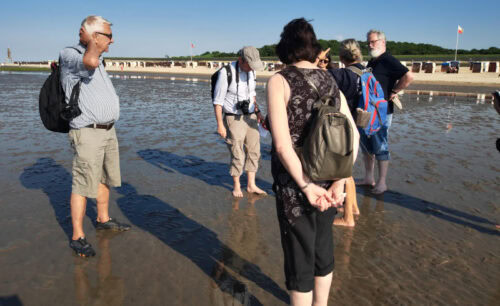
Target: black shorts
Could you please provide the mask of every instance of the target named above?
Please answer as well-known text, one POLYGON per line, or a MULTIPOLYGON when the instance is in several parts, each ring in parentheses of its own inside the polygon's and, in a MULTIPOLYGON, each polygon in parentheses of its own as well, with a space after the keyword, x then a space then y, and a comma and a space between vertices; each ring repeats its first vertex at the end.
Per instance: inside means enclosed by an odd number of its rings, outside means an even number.
POLYGON ((284 266, 287 289, 302 292, 308 292, 314 289, 314 277, 319 276, 325 276, 333 271, 334 264, 332 224, 336 213, 336 208, 331 208, 324 212, 315 210, 311 213, 300 216, 292 227, 279 210, 280 205, 277 198, 278 218, 280 226, 282 248, 284 253, 284 266))

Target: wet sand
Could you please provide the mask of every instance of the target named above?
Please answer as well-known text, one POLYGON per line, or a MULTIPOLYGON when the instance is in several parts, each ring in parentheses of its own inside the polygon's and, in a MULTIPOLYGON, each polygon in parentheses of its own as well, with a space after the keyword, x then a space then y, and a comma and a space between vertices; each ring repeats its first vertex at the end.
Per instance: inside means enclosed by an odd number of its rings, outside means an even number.
MULTIPOLYGON (((248 301, 252 305, 282 305, 288 301, 282 268, 283 261, 273 195, 261 198, 247 196, 237 202, 230 196, 231 180, 228 174, 228 154, 226 146, 216 135, 208 83, 181 80, 112 78, 121 100, 121 117, 116 127, 120 143, 123 186, 111 191, 111 215, 133 225, 129 232, 117 234, 96 232, 92 221, 96 218, 95 201, 89 201, 84 227, 89 241, 97 251, 96 258, 84 259, 75 256, 67 245, 71 230, 69 203, 72 152, 66 135, 44 131, 38 116, 38 91, 47 74, 0 73, 0 218, 0 304, 18 301, 26 305, 83 305, 94 304, 117 305, 224 305, 248 301)), ((354 229, 334 228, 336 266, 330 297, 330 305, 496 305, 500 297, 500 232, 494 228, 500 221, 500 154, 495 147, 496 138, 500 136, 500 118, 489 103, 471 98, 406 94, 401 98, 405 108, 395 115, 391 132, 392 159, 388 180, 390 191, 376 198, 360 187, 357 192, 361 214, 354 229)), ((271 193, 270 139, 262 140, 262 159, 257 184, 271 193)), ((262 85, 258 90, 258 100, 265 104, 265 93, 262 85)), ((362 163, 355 165, 355 177, 362 176, 362 163)))

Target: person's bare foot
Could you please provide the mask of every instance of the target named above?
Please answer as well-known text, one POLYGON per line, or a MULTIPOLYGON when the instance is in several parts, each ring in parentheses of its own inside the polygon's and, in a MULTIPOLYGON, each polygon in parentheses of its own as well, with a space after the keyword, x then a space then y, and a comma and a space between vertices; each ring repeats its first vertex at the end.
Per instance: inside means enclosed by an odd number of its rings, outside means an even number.
POLYGON ((356 226, 355 225, 355 223, 353 219, 351 222, 346 221, 344 218, 336 218, 335 220, 334 218, 333 225, 339 226, 352 227, 356 226))
POLYGON ((377 184, 372 190, 371 188, 371 193, 375 195, 380 195, 387 191, 387 186, 384 184, 377 184))
POLYGON ((353 215, 360 215, 360 212, 358 207, 356 206, 354 206, 353 209, 353 215))
POLYGON ((267 193, 263 190, 256 186, 248 186, 247 188, 247 192, 250 193, 252 193, 260 195, 266 195, 267 193))
POLYGON ((243 192, 242 194, 241 188, 234 188, 232 192, 233 197, 235 197, 239 198, 243 197, 243 192))
POLYGON ((373 180, 368 179, 364 178, 364 179, 359 181, 355 181, 355 185, 358 186, 371 186, 371 187, 375 186, 375 181, 373 180))

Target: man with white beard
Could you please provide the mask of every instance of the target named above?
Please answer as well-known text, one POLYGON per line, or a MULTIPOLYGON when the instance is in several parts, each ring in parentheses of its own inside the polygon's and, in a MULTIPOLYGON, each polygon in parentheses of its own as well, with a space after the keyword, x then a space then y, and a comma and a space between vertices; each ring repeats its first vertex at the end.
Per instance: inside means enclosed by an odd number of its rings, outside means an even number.
POLYGON ((394 109, 394 104, 392 100, 397 98, 398 93, 407 87, 413 79, 412 73, 386 50, 386 38, 384 32, 376 30, 370 30, 367 34, 367 41, 372 58, 367 65, 372 68, 374 76, 381 85, 383 89, 385 98, 389 103, 387 113, 387 124, 378 132, 382 143, 378 143, 379 149, 376 154, 368 148, 362 146, 365 166, 365 176, 362 182, 358 183, 360 185, 366 185, 373 186, 372 193, 377 194, 383 194, 387 189, 386 180, 390 156, 388 145, 388 131, 392 121, 392 116, 394 109), (378 163, 379 175, 379 179, 375 182, 374 175, 374 171, 375 159, 378 163))

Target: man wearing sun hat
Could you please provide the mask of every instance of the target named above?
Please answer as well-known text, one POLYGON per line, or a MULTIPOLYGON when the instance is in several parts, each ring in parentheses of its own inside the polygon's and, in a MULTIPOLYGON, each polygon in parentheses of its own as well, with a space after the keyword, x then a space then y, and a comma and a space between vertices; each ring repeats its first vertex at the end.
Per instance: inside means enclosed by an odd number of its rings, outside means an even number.
POLYGON ((226 142, 231 153, 230 174, 233 178, 234 186, 232 193, 234 197, 243 197, 240 182, 240 177, 244 170, 248 173, 247 193, 266 194, 263 190, 256 186, 255 179, 260 157, 260 138, 258 128, 258 122, 263 120, 256 102, 256 77, 255 70, 262 70, 264 65, 260 59, 259 51, 255 47, 247 46, 238 51, 238 60, 232 63, 225 69, 220 69, 215 87, 213 103, 217 122, 217 132, 226 142))

